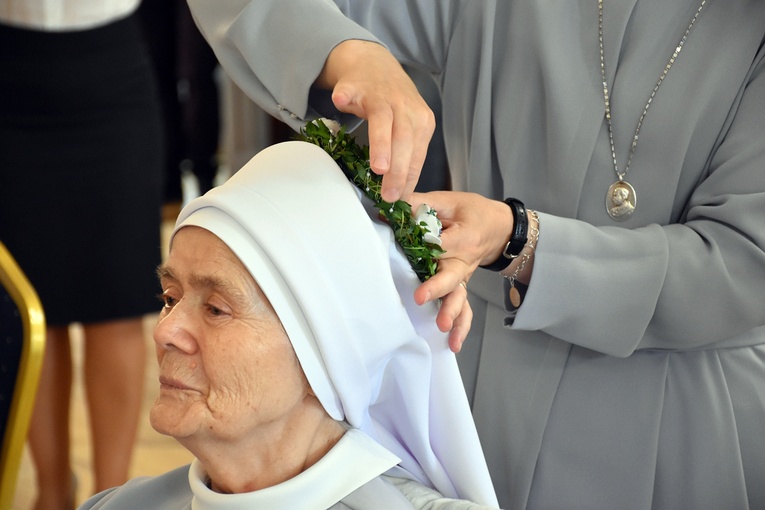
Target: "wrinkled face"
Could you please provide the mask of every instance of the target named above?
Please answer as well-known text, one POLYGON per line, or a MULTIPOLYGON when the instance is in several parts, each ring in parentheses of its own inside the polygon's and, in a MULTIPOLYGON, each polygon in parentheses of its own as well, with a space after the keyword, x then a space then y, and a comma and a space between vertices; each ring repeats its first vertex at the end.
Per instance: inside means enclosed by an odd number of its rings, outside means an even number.
POLYGON ((150 414, 152 426, 161 433, 175 437, 183 444, 199 440, 209 441, 244 442, 265 437, 294 420, 310 390, 290 342, 276 314, 252 277, 232 251, 215 235, 199 227, 184 227, 176 233, 167 263, 159 269, 164 305, 154 332, 160 378, 160 393, 150 414))

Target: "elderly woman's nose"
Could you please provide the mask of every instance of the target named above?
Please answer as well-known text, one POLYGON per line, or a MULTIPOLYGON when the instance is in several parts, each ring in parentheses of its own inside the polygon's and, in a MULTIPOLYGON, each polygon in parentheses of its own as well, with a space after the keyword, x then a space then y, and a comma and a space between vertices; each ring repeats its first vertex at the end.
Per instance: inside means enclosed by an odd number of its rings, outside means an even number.
POLYGON ((197 344, 192 328, 193 322, 180 303, 167 313, 161 316, 154 329, 153 336, 154 340, 158 347, 165 349, 175 349, 190 353, 196 352, 197 344))

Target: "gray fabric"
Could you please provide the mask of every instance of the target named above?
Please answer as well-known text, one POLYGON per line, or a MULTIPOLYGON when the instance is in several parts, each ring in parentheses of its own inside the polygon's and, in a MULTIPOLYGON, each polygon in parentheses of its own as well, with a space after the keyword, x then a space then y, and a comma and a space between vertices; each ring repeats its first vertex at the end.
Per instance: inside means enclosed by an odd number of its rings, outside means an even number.
MULTIPOLYGON (((188 464, 156 477, 135 479, 120 487, 102 492, 92 497, 80 506, 80 510, 191 510, 193 494, 188 482, 188 464)), ((372 480, 348 495, 327 510, 386 510, 414 508, 422 510, 488 510, 488 507, 465 501, 446 498, 431 489, 411 480, 383 475, 372 480)), ((296 504, 302 509, 312 509, 310 495, 296 495, 296 504)), ((271 508, 263 510, 281 510, 271 508)))
MULTIPOLYGON (((140 478, 132 480, 122 487, 105 491, 91 498, 81 506, 80 510, 90 509, 95 510, 133 510, 138 509, 165 510, 191 510, 192 492, 188 482, 189 465, 176 469, 160 476, 149 478, 140 478)), ((373 502, 387 501, 388 507, 401 508, 411 508, 411 505, 402 505, 407 501, 389 484, 379 477, 364 485, 330 508, 336 510, 372 508, 368 503, 373 502)), ((302 501, 310 509, 310 501, 297 496, 296 501, 302 501)), ((301 497, 308 498, 308 494, 301 497)))
MULTIPOLYGON (((327 107, 318 101, 308 104, 309 89, 331 47, 346 38, 380 39, 406 64, 431 73, 442 88, 444 137, 454 186, 496 198, 515 196, 540 213, 541 230, 531 285, 512 328, 505 328, 501 278, 491 274, 475 274, 469 286, 480 313, 462 360, 474 413, 501 504, 506 508, 669 509, 765 508, 765 314, 765 112, 765 2, 743 0, 708 3, 647 114, 628 179, 637 190, 637 211, 627 222, 616 224, 605 214, 605 192, 615 179, 605 122, 597 35, 597 1, 337 0, 343 14, 323 0, 261 0, 257 2, 189 0, 201 28, 231 75, 261 106, 297 128, 327 107), (369 29, 374 36, 350 22, 344 13, 369 29)), ((638 118, 655 83, 698 6, 698 1, 618 0, 604 5, 604 45, 618 162, 623 169, 638 118)))

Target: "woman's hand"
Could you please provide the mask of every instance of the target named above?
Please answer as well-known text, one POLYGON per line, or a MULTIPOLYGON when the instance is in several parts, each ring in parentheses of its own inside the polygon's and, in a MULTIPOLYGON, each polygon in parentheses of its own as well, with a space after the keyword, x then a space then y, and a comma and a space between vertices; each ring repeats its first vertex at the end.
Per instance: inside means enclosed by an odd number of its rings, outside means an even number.
POLYGON ((385 47, 372 42, 357 40, 347 40, 335 47, 330 54, 315 85, 333 91, 332 98, 337 109, 367 120, 370 151, 370 162, 372 170, 383 177, 382 186, 382 198, 390 203, 400 199, 407 200, 414 189, 420 175, 429 143, 435 128, 435 116, 410 78, 395 58, 385 47))
POLYGON ((467 283, 478 266, 490 263, 498 258, 509 239, 513 226, 512 215, 506 204, 471 193, 444 191, 446 192, 413 193, 410 202, 415 210, 423 202, 435 209, 443 225, 442 247, 446 252, 440 257, 437 274, 421 284, 415 292, 415 301, 420 304, 441 298, 442 302, 437 321, 440 331, 450 331, 449 345, 454 352, 459 351, 472 322, 472 311, 467 301, 467 283))

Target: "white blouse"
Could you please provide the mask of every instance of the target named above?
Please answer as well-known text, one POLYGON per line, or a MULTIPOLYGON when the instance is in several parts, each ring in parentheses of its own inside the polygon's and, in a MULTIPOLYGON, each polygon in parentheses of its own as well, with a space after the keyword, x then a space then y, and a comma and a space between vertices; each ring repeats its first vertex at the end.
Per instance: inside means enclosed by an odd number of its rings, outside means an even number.
POLYGON ((136 10, 142 0, 0 0, 0 22, 30 28, 52 31, 86 29, 106 24, 114 20, 127 16, 136 10))

